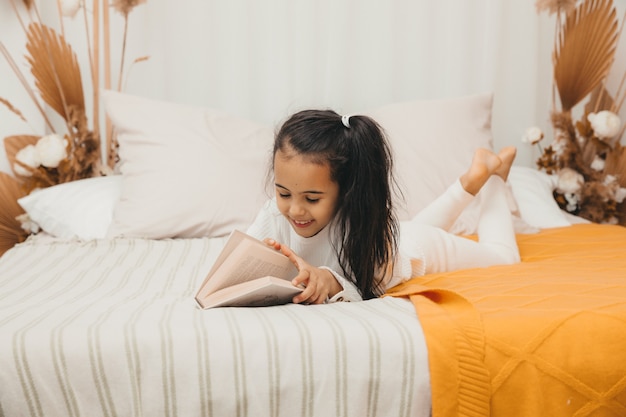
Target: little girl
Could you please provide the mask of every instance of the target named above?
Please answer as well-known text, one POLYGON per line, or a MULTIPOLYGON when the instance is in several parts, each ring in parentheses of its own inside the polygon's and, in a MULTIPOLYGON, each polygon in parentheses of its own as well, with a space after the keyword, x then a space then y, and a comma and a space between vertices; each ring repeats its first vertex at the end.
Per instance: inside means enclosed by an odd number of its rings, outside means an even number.
POLYGON ((505 148, 497 155, 486 149, 477 149, 470 167, 445 193, 409 221, 400 223, 396 219, 392 198, 394 185, 391 151, 381 127, 371 118, 364 116, 341 116, 331 110, 306 110, 294 114, 282 125, 275 138, 271 168, 274 176, 275 197, 266 203, 247 232, 285 254, 300 271, 292 282, 307 288, 293 299, 294 303, 314 304, 338 301, 355 301, 379 296, 387 289, 411 277, 465 268, 514 263, 520 260, 509 209, 504 193, 505 181, 516 154, 515 147, 505 148), (477 227, 478 242, 449 233, 451 225, 476 195, 480 199, 481 212, 477 227))

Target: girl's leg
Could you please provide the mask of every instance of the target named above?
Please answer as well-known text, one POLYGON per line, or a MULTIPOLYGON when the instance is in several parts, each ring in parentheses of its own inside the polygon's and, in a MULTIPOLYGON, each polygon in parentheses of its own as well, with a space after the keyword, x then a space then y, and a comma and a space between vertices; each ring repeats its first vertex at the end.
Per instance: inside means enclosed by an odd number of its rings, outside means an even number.
POLYGON ((506 147, 497 155, 486 149, 478 149, 475 153, 469 169, 439 197, 422 210, 413 218, 412 222, 431 225, 448 231, 465 208, 473 201, 474 197, 488 180, 491 175, 499 175, 505 180, 516 153, 514 147, 506 147))
POLYGON ((511 216, 505 192, 505 181, 516 154, 515 147, 506 147, 497 155, 487 150, 477 150, 470 169, 441 196, 422 211, 409 222, 402 225, 401 253, 416 260, 423 259, 425 263, 419 269, 427 273, 448 271, 462 268, 481 267, 497 264, 507 264, 519 261, 519 255, 511 216), (479 190, 480 215, 477 228, 479 243, 447 232, 455 220, 474 197, 479 190))
POLYGON ((479 194, 481 209, 478 227, 478 242, 449 233, 444 230, 430 225, 411 222, 403 225, 401 244, 400 248, 403 254, 412 258, 423 258, 424 262, 425 273, 436 273, 468 268, 483 267, 500 264, 511 264, 519 261, 519 254, 509 208, 506 199, 504 181, 498 176, 492 176, 485 185, 479 194))

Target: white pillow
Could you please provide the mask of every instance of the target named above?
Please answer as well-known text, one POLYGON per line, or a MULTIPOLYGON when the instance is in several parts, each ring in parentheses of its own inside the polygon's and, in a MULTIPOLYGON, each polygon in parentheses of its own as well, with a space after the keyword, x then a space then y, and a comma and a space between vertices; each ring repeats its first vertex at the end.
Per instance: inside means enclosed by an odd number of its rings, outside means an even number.
MULTIPOLYGON (((470 165, 474 152, 478 148, 493 149, 491 126, 492 94, 481 94, 471 96, 434 100, 421 100, 387 105, 366 113, 377 121, 386 131, 394 153, 395 173, 406 200, 397 203, 399 217, 402 221, 409 219, 445 191, 470 165)), ((467 209, 451 230, 456 233, 475 233, 475 216, 473 212, 477 207, 467 209)))
POLYGON ((233 229, 247 227, 267 197, 265 190, 265 178, 273 141, 273 129, 213 109, 190 106, 152 100, 106 90, 103 94, 104 106, 113 123, 119 143, 120 170, 123 175, 121 198, 115 208, 113 220, 108 236, 119 236, 153 238, 220 236, 228 235, 233 229))
POLYGON ((38 224, 42 230, 53 236, 64 239, 78 238, 83 240, 98 239, 104 238, 111 223, 114 205, 120 197, 121 176, 116 175, 78 180, 34 191, 28 195, 19 199, 18 202, 29 216, 31 220, 38 224))
POLYGON ((571 224, 566 217, 554 199, 553 194, 556 178, 536 169, 519 166, 513 166, 509 175, 508 179, 513 194, 518 205, 521 217, 526 223, 539 228, 548 228, 568 226, 571 224))

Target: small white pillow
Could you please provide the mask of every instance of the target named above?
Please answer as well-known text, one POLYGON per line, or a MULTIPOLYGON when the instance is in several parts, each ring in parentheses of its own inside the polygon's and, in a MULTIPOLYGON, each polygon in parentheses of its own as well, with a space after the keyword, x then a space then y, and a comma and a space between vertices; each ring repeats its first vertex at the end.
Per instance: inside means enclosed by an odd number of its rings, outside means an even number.
POLYGON ((108 236, 118 236, 152 238, 223 236, 238 228, 246 229, 267 197, 265 190, 265 179, 273 142, 273 129, 216 110, 153 100, 106 90, 103 94, 104 106, 114 125, 119 144, 120 170, 123 176, 122 193, 114 212, 113 220, 108 236))
POLYGON ((554 199, 553 194, 556 178, 534 168, 518 166, 513 166, 509 175, 508 180, 514 197, 517 202, 521 218, 527 223, 535 227, 542 228, 549 228, 569 226, 571 224, 566 217, 554 199))
POLYGON ((83 240, 100 239, 104 238, 111 223, 114 206, 119 198, 121 186, 121 176, 115 175, 78 180, 34 191, 17 201, 33 222, 38 224, 42 230, 58 238, 67 239, 77 238, 83 240))

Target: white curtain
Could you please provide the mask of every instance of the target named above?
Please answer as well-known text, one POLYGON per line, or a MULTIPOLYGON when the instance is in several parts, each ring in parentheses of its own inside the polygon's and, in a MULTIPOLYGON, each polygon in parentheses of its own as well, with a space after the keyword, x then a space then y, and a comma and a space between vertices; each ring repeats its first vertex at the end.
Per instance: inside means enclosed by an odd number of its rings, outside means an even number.
MULTIPOLYGON (((358 113, 387 103, 417 99, 443 98, 487 92, 494 92, 493 130, 496 147, 514 143, 520 148, 519 164, 533 165, 534 156, 530 148, 519 141, 523 131, 532 124, 547 128, 550 97, 550 53, 554 26, 548 17, 536 15, 534 0, 322 0, 148 0, 130 13, 124 91, 148 97, 189 104, 215 107, 267 124, 275 125, 290 113, 304 107, 324 107, 347 113, 358 113), (134 59, 150 55, 149 60, 131 65, 134 59)), ((24 42, 8 0, 0 0, 0 38, 23 66, 24 42)), ((0 65, 0 96, 20 106, 27 115, 37 113, 28 109, 28 99, 3 59, 0 65)), ((0 108, 0 134, 32 133, 43 125, 25 126, 5 109, 0 108)), ((112 11, 113 73, 117 76, 121 46, 122 19, 112 11)), ((81 16, 66 21, 65 28, 70 44, 85 42, 81 16)), ((45 18, 53 26, 58 24, 55 2, 45 0, 40 7, 45 18)), ((8 171, 6 160, 0 160, 0 169, 8 171)))

